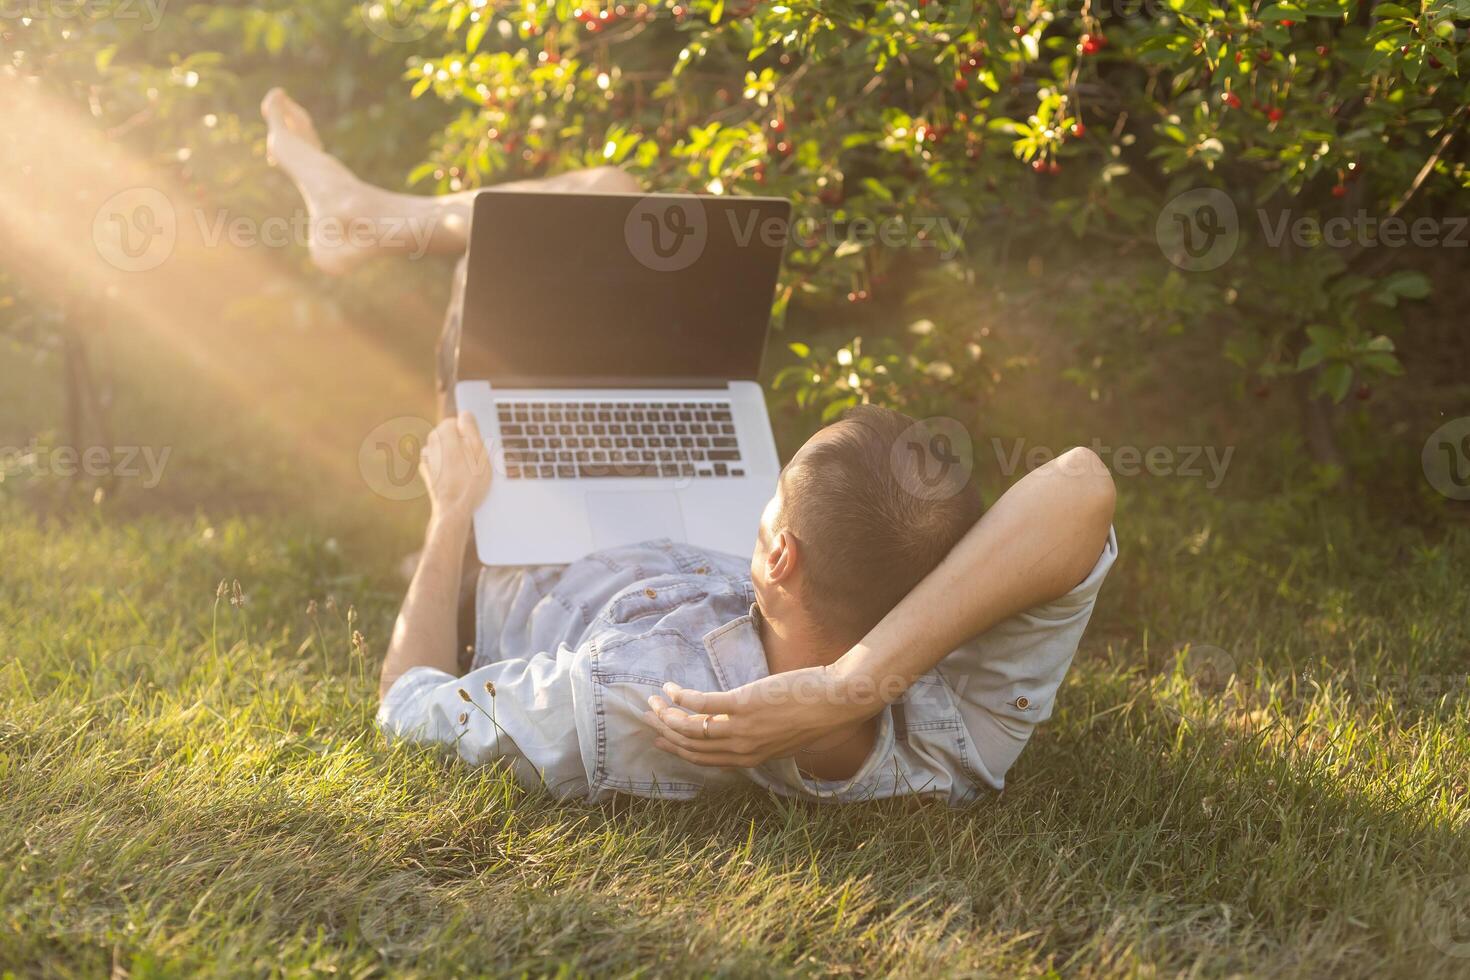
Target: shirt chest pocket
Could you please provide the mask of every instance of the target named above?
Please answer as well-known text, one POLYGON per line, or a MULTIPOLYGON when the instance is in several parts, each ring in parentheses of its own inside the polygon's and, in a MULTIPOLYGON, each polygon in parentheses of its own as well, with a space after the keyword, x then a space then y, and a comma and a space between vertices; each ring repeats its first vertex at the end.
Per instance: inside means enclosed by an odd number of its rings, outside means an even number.
POLYGON ((708 597, 708 592, 696 584, 684 581, 659 582, 655 580, 623 592, 611 602, 606 615, 611 624, 628 625, 647 618, 664 616, 681 607, 705 601, 708 597))

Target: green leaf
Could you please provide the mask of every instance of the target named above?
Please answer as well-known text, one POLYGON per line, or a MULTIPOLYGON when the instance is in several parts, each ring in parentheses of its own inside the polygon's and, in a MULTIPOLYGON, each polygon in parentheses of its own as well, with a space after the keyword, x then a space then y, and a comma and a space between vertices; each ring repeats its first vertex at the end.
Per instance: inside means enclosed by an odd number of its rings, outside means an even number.
POLYGON ((788 344, 788 348, 797 356, 801 358, 806 358, 810 356, 811 350, 808 344, 800 342, 793 342, 788 344))
POLYGON ((1342 402, 1347 395, 1351 385, 1353 374, 1351 366, 1344 362, 1333 362, 1322 371, 1317 380, 1314 390, 1319 394, 1326 394, 1335 402, 1342 402))
POLYGON ((1361 367, 1393 376, 1401 376, 1404 372, 1402 365, 1392 353, 1371 352, 1358 357, 1358 363, 1361 367))
MULTIPOLYGON (((1379 293, 1407 299, 1423 299, 1429 296, 1432 290, 1432 284, 1426 275, 1416 270, 1403 270, 1386 277, 1379 284, 1379 293)), ((1392 301, 1384 305, 1395 305, 1392 301)))
POLYGON ((825 424, 834 420, 847 409, 856 405, 858 400, 856 396, 850 396, 828 404, 821 413, 821 422, 825 424))
POLYGON ((489 26, 488 18, 483 18, 474 23, 468 32, 466 40, 466 52, 473 55, 478 49, 489 26))
POLYGON ((1341 338, 1337 331, 1325 325, 1314 324, 1306 327, 1306 332, 1312 343, 1326 351, 1334 350, 1341 344, 1341 338))
POLYGON ((1318 365, 1324 360, 1325 354, 1322 348, 1314 344, 1304 349, 1299 356, 1296 366, 1297 372, 1303 372, 1318 365))

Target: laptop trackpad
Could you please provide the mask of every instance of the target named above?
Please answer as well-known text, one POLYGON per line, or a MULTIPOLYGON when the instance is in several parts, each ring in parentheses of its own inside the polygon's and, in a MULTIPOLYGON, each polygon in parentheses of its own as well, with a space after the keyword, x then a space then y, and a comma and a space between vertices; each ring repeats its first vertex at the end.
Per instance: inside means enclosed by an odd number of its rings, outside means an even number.
POLYGON ((585 497, 595 550, 665 537, 680 542, 687 540, 677 494, 663 491, 622 491, 618 492, 590 492, 585 497))

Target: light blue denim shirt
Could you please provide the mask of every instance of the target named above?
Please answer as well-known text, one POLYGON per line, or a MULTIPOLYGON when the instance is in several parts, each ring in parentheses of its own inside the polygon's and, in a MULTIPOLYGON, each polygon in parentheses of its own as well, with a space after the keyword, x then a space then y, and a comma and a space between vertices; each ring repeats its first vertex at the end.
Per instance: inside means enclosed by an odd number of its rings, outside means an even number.
POLYGON ((950 656, 881 713, 875 747, 859 771, 847 781, 808 778, 790 758, 743 770, 706 769, 654 748, 652 731, 642 719, 648 697, 670 680, 697 690, 727 690, 768 675, 747 560, 661 540, 599 552, 563 568, 485 569, 479 580, 475 668, 461 678, 425 666, 406 672, 385 695, 377 722, 391 737, 450 745, 470 765, 507 759, 520 780, 562 796, 601 799, 616 793, 686 800, 705 790, 753 782, 782 794, 837 802, 913 794, 936 796, 956 805, 971 801, 986 787, 996 789, 1038 722, 1046 719, 1116 551, 1112 533, 1094 571, 1066 597, 1006 623, 950 656))

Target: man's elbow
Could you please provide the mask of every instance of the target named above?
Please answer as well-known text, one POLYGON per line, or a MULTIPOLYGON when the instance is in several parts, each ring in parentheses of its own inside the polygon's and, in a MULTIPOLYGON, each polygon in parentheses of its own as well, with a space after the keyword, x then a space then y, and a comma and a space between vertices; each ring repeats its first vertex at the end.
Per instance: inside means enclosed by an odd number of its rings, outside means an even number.
POLYGON ((1098 538, 1105 541, 1113 522, 1116 503, 1116 487, 1111 471, 1095 451, 1086 447, 1075 447, 1058 458, 1065 472, 1079 477, 1075 486, 1077 513, 1085 521, 1089 531, 1095 531, 1098 538))

